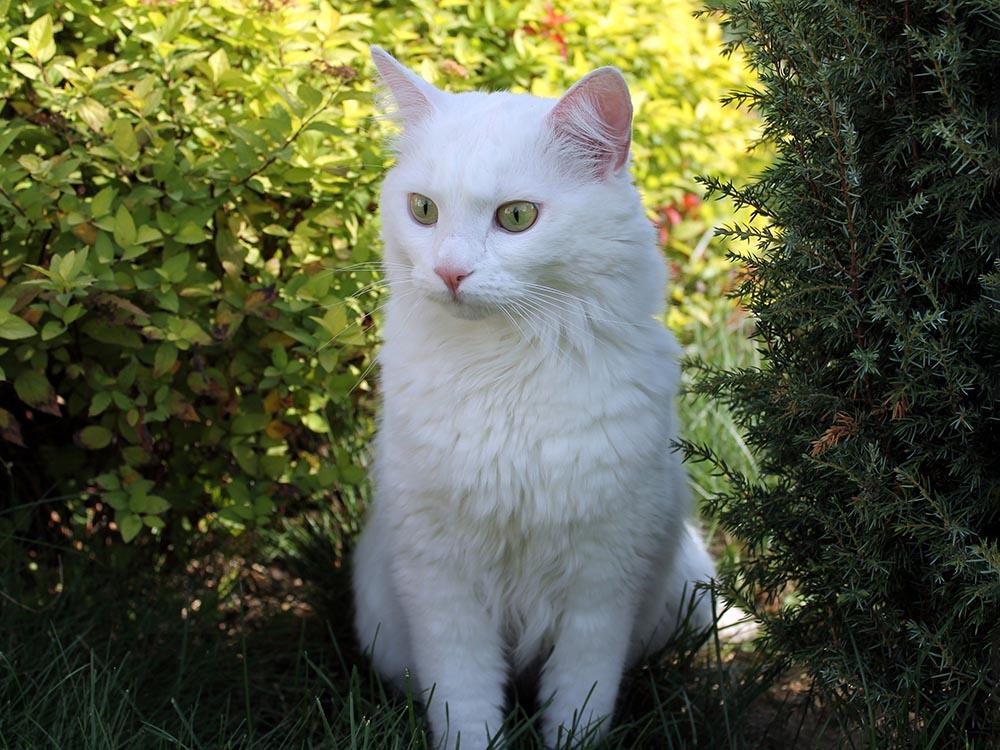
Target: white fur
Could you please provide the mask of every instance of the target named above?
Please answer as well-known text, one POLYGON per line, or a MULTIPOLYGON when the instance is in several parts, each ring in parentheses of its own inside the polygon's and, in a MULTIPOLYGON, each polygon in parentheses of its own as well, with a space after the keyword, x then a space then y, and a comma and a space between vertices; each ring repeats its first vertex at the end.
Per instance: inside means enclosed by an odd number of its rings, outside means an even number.
MULTIPOLYGON (((418 80, 377 48, 373 54, 392 97, 403 102, 397 163, 385 179, 381 201, 387 277, 394 292, 386 308, 381 366, 384 403, 376 446, 375 500, 354 557, 358 636, 381 673, 403 687, 405 672, 425 695, 432 729, 441 746, 481 749, 501 730, 505 684, 513 675, 541 665, 539 700, 551 702, 543 717, 546 740, 554 746, 561 727, 607 731, 623 669, 666 641, 676 627, 695 581, 712 577, 713 564, 687 519, 690 510, 684 470, 670 443, 677 436, 678 345, 653 317, 662 311, 666 277, 663 261, 618 145, 608 146, 606 155, 580 154, 582 169, 566 163, 574 154, 551 115, 555 101, 504 93, 445 94, 418 80), (536 225, 519 234, 504 232, 493 219, 499 204, 526 199, 541 205, 536 225), (410 192, 428 195, 440 209, 437 225, 420 226, 407 213, 410 192), (442 263, 472 271, 455 298, 432 269, 442 263)), ((604 73, 594 78, 601 85, 557 117, 606 117, 610 122, 583 124, 574 130, 620 140, 627 91, 604 73)), ((710 606, 700 602, 691 616, 695 628, 710 625, 710 606)))

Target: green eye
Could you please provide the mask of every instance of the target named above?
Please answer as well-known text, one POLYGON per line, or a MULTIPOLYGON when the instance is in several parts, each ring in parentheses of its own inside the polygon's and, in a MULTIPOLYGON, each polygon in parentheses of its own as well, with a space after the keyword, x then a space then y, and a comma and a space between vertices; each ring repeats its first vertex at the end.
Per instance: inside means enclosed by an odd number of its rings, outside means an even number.
POLYGON ((535 223, 538 213, 537 205, 528 201, 513 201, 500 206, 496 213, 497 223, 504 229, 511 232, 520 232, 529 228, 535 223))
POLYGON ((438 210, 436 204, 430 199, 423 195, 416 193, 411 193, 409 197, 409 208, 411 216, 419 223, 425 225, 432 225, 436 223, 438 219, 438 210))

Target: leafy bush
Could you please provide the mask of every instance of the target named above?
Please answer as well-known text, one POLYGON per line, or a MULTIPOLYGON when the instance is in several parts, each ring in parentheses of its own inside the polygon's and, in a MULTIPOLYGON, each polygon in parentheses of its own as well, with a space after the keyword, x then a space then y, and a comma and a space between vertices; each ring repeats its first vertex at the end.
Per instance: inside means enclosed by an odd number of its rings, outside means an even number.
POLYGON ((688 0, 569 3, 558 12, 538 2, 457 6, 294 3, 204 1, 189 3, 0 0, 0 44, 9 63, 0 67, 0 228, 0 456, 11 469, 12 494, 24 501, 58 494, 41 515, 26 507, 0 521, 21 535, 31 523, 84 542, 116 530, 126 542, 138 537, 172 549, 212 528, 236 531, 333 501, 349 529, 364 480, 364 448, 372 430, 370 369, 381 290, 371 265, 378 255, 373 214, 378 180, 385 165, 381 126, 373 117, 367 45, 378 41, 437 84, 456 90, 509 88, 554 95, 595 65, 622 65, 637 95, 636 170, 672 259, 701 278, 683 281, 672 323, 686 326, 731 274, 710 231, 732 206, 700 204, 690 175, 704 171, 735 175, 755 164, 743 153, 755 123, 747 113, 717 105, 719 93, 747 82, 739 60, 718 57, 719 27, 692 17, 688 0))
POLYGON ((720 183, 717 189, 770 218, 769 228, 730 227, 730 235, 756 240, 741 293, 756 316, 765 366, 709 375, 701 389, 730 403, 760 458, 766 482, 736 477, 732 489, 714 500, 724 524, 748 542, 753 553, 727 580, 765 620, 769 653, 808 666, 817 686, 864 729, 859 735, 866 747, 997 747, 1000 740, 998 649, 1000 645, 1000 439, 1000 98, 1000 48, 996 43, 1000 12, 995 2, 803 2, 799 0, 745 0, 733 6, 731 21, 764 86, 745 95, 760 111, 780 154, 761 180, 742 191, 720 183))
POLYGON ((175 542, 209 515, 236 529, 268 520, 277 510, 363 481, 356 455, 367 428, 362 396, 352 392, 369 341, 349 298, 367 281, 326 271, 332 261, 362 262, 372 257, 374 229, 365 219, 373 204, 380 156, 367 137, 347 136, 365 124, 367 94, 350 83, 358 72, 340 64, 343 54, 323 54, 322 38, 338 23, 332 11, 317 16, 310 34, 283 26, 275 14, 239 14, 221 3, 165 8, 73 2, 11 7, 2 29, 12 62, 0 72, 7 124, 0 142, 4 287, 0 296, 0 333, 9 342, 0 352, 5 390, 4 436, 29 451, 12 454, 25 464, 19 478, 39 497, 52 481, 63 491, 84 490, 86 502, 66 500, 74 526, 113 524, 127 542, 147 528, 175 542))

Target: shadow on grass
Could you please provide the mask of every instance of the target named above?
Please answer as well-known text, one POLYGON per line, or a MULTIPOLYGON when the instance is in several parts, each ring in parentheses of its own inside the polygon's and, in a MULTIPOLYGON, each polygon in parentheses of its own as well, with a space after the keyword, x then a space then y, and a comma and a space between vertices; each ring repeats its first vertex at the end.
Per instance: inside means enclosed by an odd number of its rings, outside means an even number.
MULTIPOLYGON (((336 541, 344 534, 333 518, 320 515, 258 542, 252 553, 197 561, 185 574, 117 576, 84 564, 68 566, 60 593, 41 606, 29 605, 24 573, 7 570, 0 585, 4 597, 0 633, 0 747, 27 748, 427 748, 421 709, 411 699, 386 691, 355 646, 351 631, 350 576, 336 541)), ((816 720, 802 711, 806 698, 802 690, 789 691, 784 702, 775 688, 782 684, 774 670, 757 665, 749 655, 713 640, 706 645, 691 639, 672 643, 656 660, 626 676, 613 730, 596 748, 845 748, 825 738, 816 720)), ((529 696, 516 702, 508 724, 512 750, 540 747, 532 718, 537 711, 529 696)))

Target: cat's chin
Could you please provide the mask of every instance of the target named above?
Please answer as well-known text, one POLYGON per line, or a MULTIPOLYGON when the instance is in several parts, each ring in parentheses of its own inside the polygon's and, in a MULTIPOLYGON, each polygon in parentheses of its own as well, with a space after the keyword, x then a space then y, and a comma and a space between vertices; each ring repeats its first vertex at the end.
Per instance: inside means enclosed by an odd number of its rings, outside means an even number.
POLYGON ((436 296, 431 299, 450 314, 458 318, 466 320, 479 320, 487 318, 497 313, 497 309, 495 305, 486 304, 464 300, 457 300, 453 298, 441 298, 436 296))

